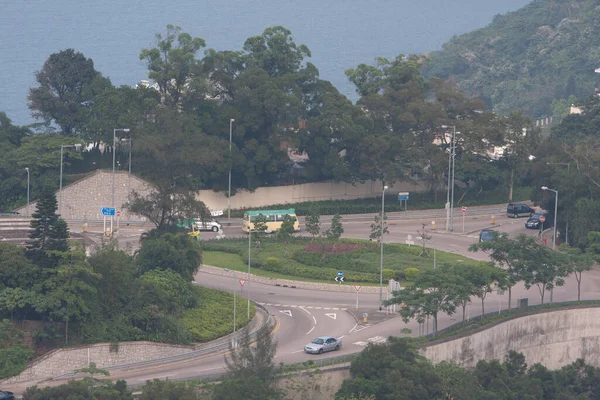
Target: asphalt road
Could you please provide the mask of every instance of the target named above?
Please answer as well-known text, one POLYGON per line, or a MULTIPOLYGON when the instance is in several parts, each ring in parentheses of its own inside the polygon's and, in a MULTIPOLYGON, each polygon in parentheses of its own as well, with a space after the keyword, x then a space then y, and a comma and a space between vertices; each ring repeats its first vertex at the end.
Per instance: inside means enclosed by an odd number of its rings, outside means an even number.
MULTIPOLYGON (((341 350, 332 355, 354 354, 370 342, 383 342, 389 335, 399 336, 403 328, 408 328, 413 336, 431 332, 430 320, 421 327, 414 321, 404 322, 389 310, 378 311, 379 294, 359 293, 359 309, 356 310, 356 295, 352 293, 331 292, 280 287, 252 282, 247 282, 241 295, 263 305, 274 318, 275 324, 273 331, 277 344, 276 363, 293 363, 307 360, 331 357, 332 353, 320 355, 309 355, 302 353, 303 346, 317 336, 328 335, 342 338, 344 344, 341 350), (362 322, 362 313, 368 313, 367 323, 362 322)), ((464 234, 462 216, 454 219, 454 232, 444 231, 445 219, 433 216, 429 218, 425 211, 421 218, 408 219, 392 218, 388 221, 390 234, 385 236, 385 242, 405 242, 410 234, 417 246, 417 232, 425 225, 432 237, 428 243, 428 247, 451 252, 481 260, 487 260, 487 254, 469 252, 468 247, 477 241, 479 230, 492 227, 491 215, 465 216, 464 234), (435 220, 436 230, 432 229, 431 220, 435 220)), ((125 379, 131 384, 137 384, 149 379, 160 378, 179 379, 211 375, 224 370, 224 354, 215 354, 183 363, 120 371, 112 375, 111 379, 125 379)), ((372 217, 343 217, 344 237, 368 239, 372 217)), ((232 291, 240 286, 237 279, 198 272, 195 282, 204 286, 232 291)), ((538 232, 524 228, 525 219, 509 219, 500 214, 495 216, 494 229, 508 233, 512 238, 520 233, 533 234, 538 232)), ((600 271, 592 271, 586 274, 582 285, 582 299, 598 298, 597 289, 600 284, 600 271)), ((570 276, 563 287, 554 290, 554 301, 576 300, 577 282, 570 276)), ((119 239, 122 246, 136 247, 142 228, 131 226, 120 230, 119 239)), ((530 304, 538 304, 541 298, 537 287, 527 290, 520 284, 513 288, 513 304, 520 298, 527 297, 530 304)), ((507 308, 507 294, 490 293, 485 301, 486 312, 507 308)), ((453 316, 441 315, 438 322, 438 330, 462 320, 462 310, 453 316)), ((238 224, 234 220, 231 225, 224 228, 224 235, 229 237, 245 235, 238 224)), ((475 298, 467 310, 467 317, 481 314, 481 301, 475 298)), ((202 232, 202 238, 216 237, 212 232, 202 232)), ((245 310, 245 300, 241 299, 237 309, 245 310)), ((329 220, 323 217, 323 229, 327 229, 329 220)), ((550 301, 548 293, 545 300, 550 301)), ((90 234, 94 234, 93 227, 90 234)))

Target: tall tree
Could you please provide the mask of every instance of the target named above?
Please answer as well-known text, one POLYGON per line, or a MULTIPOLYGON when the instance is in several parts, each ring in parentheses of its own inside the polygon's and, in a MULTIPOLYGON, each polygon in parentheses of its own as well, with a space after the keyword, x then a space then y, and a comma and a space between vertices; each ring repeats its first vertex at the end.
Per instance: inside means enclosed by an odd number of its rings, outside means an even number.
POLYGON ((197 96, 203 96, 206 92, 206 78, 202 73, 201 62, 196 59, 196 53, 205 46, 205 41, 200 38, 194 38, 187 33, 181 31, 180 27, 168 24, 166 30, 166 35, 156 34, 157 47, 141 50, 140 59, 146 62, 149 72, 148 77, 156 82, 164 104, 170 108, 175 109, 180 106, 184 107, 197 96))
POLYGON ((31 88, 29 92, 29 107, 33 112, 34 117, 43 119, 47 122, 55 122, 66 135, 75 133, 85 119, 85 109, 92 103, 95 96, 112 86, 109 80, 103 77, 94 67, 93 61, 82 54, 72 49, 67 49, 51 55, 44 64, 42 69, 36 73, 36 80, 40 87, 31 88))
POLYGON ((371 231, 369 237, 370 240, 374 240, 380 243, 382 239, 384 234, 389 234, 389 230, 387 224, 387 220, 388 218, 385 212, 383 218, 383 224, 381 218, 379 214, 375 215, 373 222, 371 224, 371 231), (383 227, 383 232, 382 230, 383 227))
POLYGON ((56 213, 57 209, 57 201, 54 192, 50 190, 45 190, 40 197, 36 205, 36 211, 32 214, 33 218, 31 222, 31 226, 32 230, 29 235, 29 240, 27 243, 27 257, 38 266, 48 269, 57 266, 59 259, 51 251, 67 252, 69 248, 67 240, 69 236, 68 228, 66 222, 59 217, 56 213))
POLYGON ((212 399, 223 400, 235 398, 245 398, 253 400, 275 400, 280 398, 280 393, 275 386, 275 380, 276 374, 274 362, 276 346, 268 326, 264 326, 256 334, 256 345, 252 347, 252 340, 248 334, 249 332, 247 327, 240 332, 237 348, 231 348, 229 356, 225 358, 228 372, 227 378, 219 385, 215 386, 212 399))
POLYGON ((307 232, 311 235, 311 241, 314 241, 315 237, 319 236, 321 232, 320 219, 320 214, 316 208, 311 209, 309 214, 306 218, 305 223, 305 228, 307 232))
POLYGON ((483 251, 489 255, 490 260, 500 266, 505 270, 507 275, 506 286, 508 290, 508 308, 511 309, 512 305, 512 289, 518 282, 523 280, 523 275, 518 263, 523 255, 522 249, 529 243, 529 239, 526 235, 522 234, 515 239, 510 239, 506 233, 502 232, 500 233, 494 232, 494 240, 474 244, 469 247, 469 251, 483 251))
MULTIPOLYGON (((575 276, 577 283, 577 292, 578 296, 577 301, 581 301, 581 285, 583 273, 591 270, 594 264, 594 255, 589 252, 584 253, 578 248, 573 248, 566 245, 560 245, 560 251, 566 253, 568 265, 567 264, 568 271, 575 276)), ((598 234, 598 232, 593 232, 594 234, 598 234)))

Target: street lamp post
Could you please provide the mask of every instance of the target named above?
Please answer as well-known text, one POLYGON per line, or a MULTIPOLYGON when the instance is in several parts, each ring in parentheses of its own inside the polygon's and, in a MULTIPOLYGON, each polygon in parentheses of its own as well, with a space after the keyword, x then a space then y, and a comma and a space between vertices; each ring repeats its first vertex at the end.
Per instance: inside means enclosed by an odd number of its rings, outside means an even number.
POLYGON ((30 214, 30 171, 28 167, 25 168, 25 169, 27 173, 27 215, 29 218, 30 214))
POLYGON ((62 192, 63 170, 63 163, 64 149, 67 148, 75 148, 77 151, 80 147, 79 143, 74 145, 61 145, 61 152, 60 156, 61 160, 60 165, 59 191, 59 215, 63 216, 62 215, 62 192))
POLYGON ((251 238, 252 232, 250 222, 251 220, 249 216, 248 225, 248 239, 249 237, 248 244, 248 275, 246 284, 247 283, 248 284, 247 289, 247 293, 246 293, 248 300, 247 319, 250 320, 250 288, 249 290, 250 283, 251 261, 251 238))
POLYGON ((446 231, 451 230, 451 226, 450 222, 452 217, 451 212, 451 195, 450 193, 452 189, 452 202, 453 204, 454 182, 454 172, 453 174, 454 166, 454 161, 455 142, 456 126, 441 125, 441 127, 445 129, 448 128, 453 128, 451 143, 448 160, 448 178, 447 191, 446 214, 446 231))
MULTIPOLYGON (((565 238, 565 242, 568 246, 569 242, 569 235, 568 237, 569 231, 570 209, 571 208, 567 207, 566 213, 566 217, 565 238)), ((567 175, 569 179, 570 177, 570 166, 571 162, 558 162, 554 163, 548 162, 545 164, 550 165, 558 165, 567 166, 567 175)))
POLYGON ((381 219, 380 236, 380 290, 379 297, 380 303, 379 310, 382 310, 383 292, 382 288, 383 278, 383 251, 384 217, 385 191, 388 189, 388 186, 383 186, 382 197, 381 219))
MULTIPOLYGON (((115 206, 115 171, 116 149, 116 131, 128 132, 131 130, 127 128, 117 128, 113 130, 113 144, 112 148, 113 152, 112 169, 112 195, 111 206, 114 210, 115 206)), ((113 226, 113 222, 114 216, 111 216, 111 237, 113 234, 112 228, 113 226)))
POLYGON ((231 158, 232 154, 232 126, 235 119, 231 118, 233 119, 230 119, 229 140, 230 165, 229 171, 228 184, 229 182, 228 188, 229 186, 228 193, 228 223, 230 223, 231 200, 231 184, 232 168, 231 164, 232 160, 231 158))
POLYGON ((453 129, 452 144, 452 173, 451 192, 450 215, 450 230, 453 231, 453 217, 454 197, 455 175, 455 167, 456 145, 456 129, 454 125, 453 129))
MULTIPOLYGON (((544 191, 550 191, 555 193, 555 204, 554 217, 553 238, 553 243, 552 247, 553 251, 556 247, 557 230, 557 215, 558 201, 558 197, 559 191, 557 190, 551 189, 546 186, 542 186, 541 189, 544 191)), ((550 302, 552 305, 553 301, 553 287, 551 289, 550 298, 550 302)))

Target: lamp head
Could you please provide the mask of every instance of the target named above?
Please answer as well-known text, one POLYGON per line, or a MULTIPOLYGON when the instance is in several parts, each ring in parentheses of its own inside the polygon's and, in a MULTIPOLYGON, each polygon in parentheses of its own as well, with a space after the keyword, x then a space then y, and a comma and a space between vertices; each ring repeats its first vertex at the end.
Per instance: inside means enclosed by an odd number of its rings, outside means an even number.
POLYGON ((548 188, 547 186, 543 186, 542 185, 541 190, 545 191, 549 189, 548 188))
POLYGON ((29 172, 29 168, 27 167, 25 167, 25 169, 28 173, 29 172))
POLYGON ((388 189, 388 186, 387 185, 383 187, 383 189, 384 191, 388 189))
POLYGON ((230 124, 231 123, 235 122, 235 119, 231 118, 230 120, 230 124))
POLYGON ((129 128, 125 128, 124 127, 123 132, 128 132, 131 130, 129 128))

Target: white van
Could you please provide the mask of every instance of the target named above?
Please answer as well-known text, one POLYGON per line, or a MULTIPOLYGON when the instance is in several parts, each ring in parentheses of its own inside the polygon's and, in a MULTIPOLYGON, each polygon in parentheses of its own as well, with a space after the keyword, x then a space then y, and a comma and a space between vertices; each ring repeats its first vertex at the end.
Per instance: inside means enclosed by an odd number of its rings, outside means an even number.
POLYGON ((217 232, 222 229, 222 225, 217 221, 213 219, 213 220, 209 221, 195 220, 196 228, 200 231, 210 231, 217 232))

